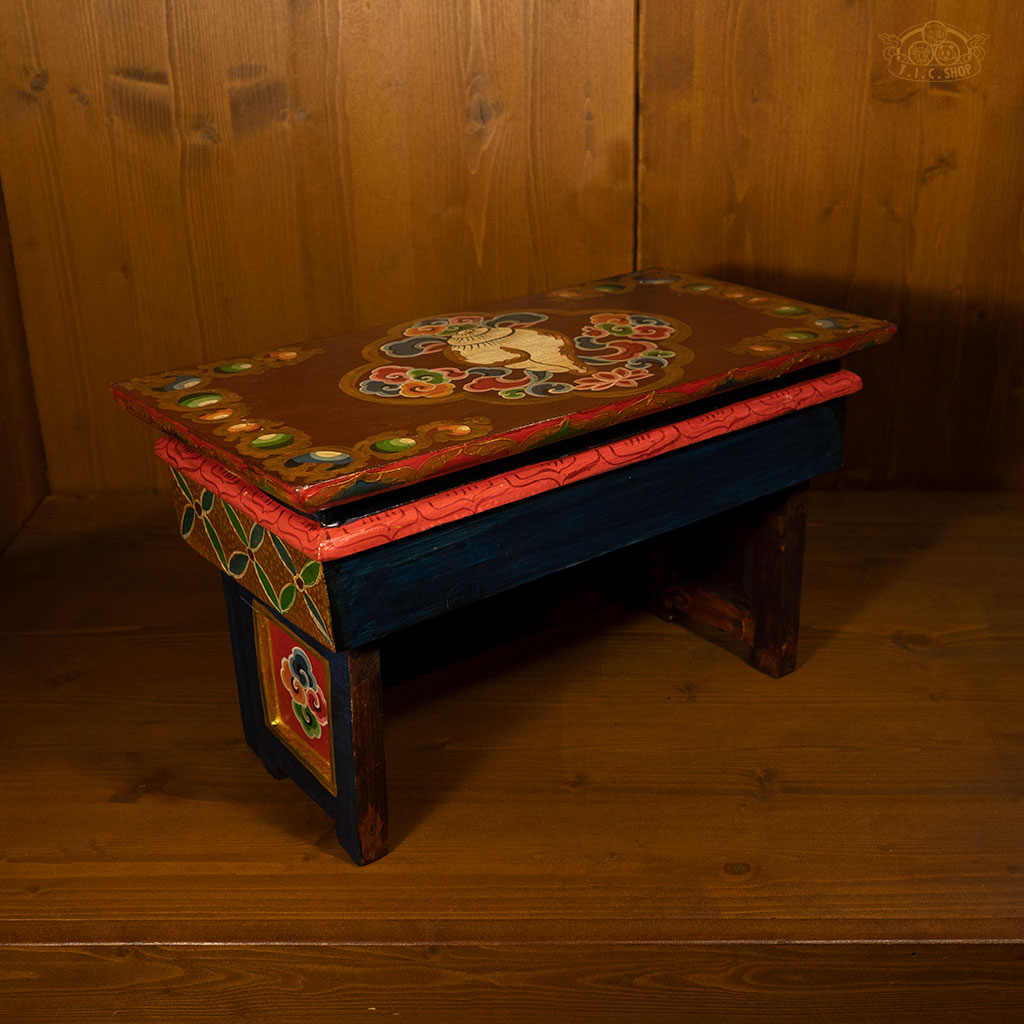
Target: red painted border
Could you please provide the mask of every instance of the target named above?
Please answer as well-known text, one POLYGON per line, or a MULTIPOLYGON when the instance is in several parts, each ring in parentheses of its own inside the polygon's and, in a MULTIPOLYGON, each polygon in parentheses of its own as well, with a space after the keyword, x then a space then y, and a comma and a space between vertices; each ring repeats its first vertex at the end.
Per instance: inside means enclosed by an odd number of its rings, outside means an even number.
POLYGON ((432 495, 335 527, 325 527, 289 508, 175 438, 163 436, 155 444, 156 455, 311 558, 323 562, 341 558, 576 481, 604 473, 859 391, 863 382, 851 371, 838 371, 813 380, 792 384, 761 396, 748 399, 675 423, 567 456, 547 460, 432 495))

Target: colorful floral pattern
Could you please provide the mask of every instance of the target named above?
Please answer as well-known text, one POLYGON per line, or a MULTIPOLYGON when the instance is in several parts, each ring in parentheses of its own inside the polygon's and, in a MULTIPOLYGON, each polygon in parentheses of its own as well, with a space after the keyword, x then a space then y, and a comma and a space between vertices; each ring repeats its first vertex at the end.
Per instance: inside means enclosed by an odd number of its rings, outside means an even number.
POLYGON ((329 791, 336 794, 337 790, 333 761, 331 718, 331 676, 329 663, 307 642, 258 604, 254 603, 253 608, 257 658, 265 721, 267 725, 329 791))
POLYGON ((642 369, 625 367, 618 367, 607 371, 598 371, 591 375, 577 380, 576 385, 576 390, 585 390, 598 391, 616 387, 626 387, 637 388, 639 380, 650 377, 650 373, 642 369))
POLYGON ((455 389, 455 382, 466 378, 469 374, 452 367, 442 367, 429 370, 410 366, 388 365, 374 369, 361 389, 366 394, 374 393, 390 397, 413 398, 433 398, 444 397, 453 393, 455 389))
POLYGON ((319 740, 328 721, 328 707, 325 694, 319 689, 309 657, 300 647, 294 646, 288 656, 281 659, 279 676, 285 688, 291 695, 291 705, 295 718, 307 736, 319 740))
MULTIPOLYGON (((677 379, 694 354, 678 343, 689 334, 689 327, 676 320, 641 313, 602 311, 586 314, 574 338, 539 326, 549 319, 550 313, 521 310, 489 317, 471 313, 419 320, 365 351, 367 358, 387 358, 395 361, 360 367, 338 384, 345 393, 376 400, 444 401, 468 397, 505 402, 563 396, 573 392, 595 394, 616 389, 645 390, 660 387, 677 379), (440 357, 446 360, 438 365, 419 365, 414 361, 440 357)), ((612 287, 611 282, 594 287, 612 287)))

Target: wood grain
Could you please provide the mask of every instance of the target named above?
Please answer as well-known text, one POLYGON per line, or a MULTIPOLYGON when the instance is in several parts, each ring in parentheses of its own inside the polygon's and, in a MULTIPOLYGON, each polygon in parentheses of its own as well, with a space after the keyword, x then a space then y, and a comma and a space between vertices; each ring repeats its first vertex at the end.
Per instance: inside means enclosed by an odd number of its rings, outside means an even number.
POLYGON ((0 978, 8 1011, 25 1024, 50 1024, 55 1020, 106 1022, 122 1015, 139 1024, 188 1020, 207 1024, 252 1019, 271 1024, 390 1020, 480 1022, 579 1020, 590 1024, 644 1021, 673 1022, 685 1017, 701 1021, 776 1024, 798 1020, 856 1024, 928 1020, 934 1024, 1003 1023, 1016 1019, 1024 989, 1024 964, 1020 945, 850 944, 827 946, 744 944, 727 946, 679 945, 610 946, 584 944, 562 949, 532 945, 505 947, 434 945, 415 947, 163 947, 5 948, 0 978))
POLYGON ((805 0, 780 5, 649 0, 640 6, 639 263, 674 265, 899 322, 902 333, 889 350, 849 361, 865 378, 865 400, 851 411, 846 483, 1019 488, 1024 480, 1024 422, 1018 397, 1024 361, 1024 248, 1021 244, 1021 213, 1024 208, 1024 135, 1015 129, 1024 101, 1019 55, 1024 37, 1024 8, 990 1, 906 5, 889 0, 827 5, 805 0), (885 68, 883 33, 898 34, 930 18, 990 36, 979 74, 955 83, 917 84, 894 78, 885 68))
POLYGON ((619 0, 551 7, 532 0, 407 5, 333 0, 201 3, 97 0, 68 7, 50 0, 0 7, 6 59, 0 65, 0 108, 8 131, 0 161, 52 485, 57 492, 147 488, 157 483, 145 428, 126 421, 105 392, 109 381, 204 359, 264 349, 454 306, 540 290, 629 269, 633 250, 633 3, 619 0))
POLYGON ((1012 1020, 1024 996, 1024 875, 1020 839, 1024 713, 1018 670, 1023 653, 1024 507, 1019 495, 813 493, 811 497, 799 669, 783 682, 768 680, 718 645, 620 602, 641 555, 600 561, 404 635, 382 651, 385 678, 407 678, 384 694, 393 853, 359 869, 338 849, 329 817, 262 769, 242 738, 217 573, 180 543, 167 499, 47 500, 0 562, 0 978, 4 1010, 17 1021, 345 1020, 666 1020, 999 1022, 1012 1020))
POLYGON ((667 557, 667 566, 656 566, 649 586, 651 610, 671 622, 678 616, 713 628, 748 645, 748 662, 775 679, 790 673, 796 668, 800 614, 808 481, 783 491, 769 495, 722 517, 720 522, 700 525, 653 545, 660 557, 667 557), (696 566, 691 563, 694 543, 704 548, 696 566))
POLYGON ((132 375, 620 271, 633 263, 634 171, 640 188, 636 248, 642 263, 670 263, 901 322, 898 345, 850 362, 866 378, 868 397, 852 412, 846 483, 1019 488, 1024 482, 1024 422, 1017 397, 1024 366, 1024 249, 1020 243, 1024 155, 1016 125, 1024 98, 1019 62, 1024 10, 993 0, 911 7, 888 0, 838 5, 644 2, 542 5, 536 0, 409 5, 335 0, 193 3, 28 0, 0 6, 0 108, 7 132, 0 160, 50 477, 59 492, 162 487, 148 452, 149 431, 121 417, 106 396, 106 383, 132 375), (884 67, 882 36, 932 16, 990 36, 980 74, 953 84, 918 85, 893 78, 884 67), (633 146, 634 70, 639 75, 640 153, 633 146), (639 10, 641 36, 635 69, 634 20, 639 10))
POLYGON ((379 648, 372 647, 348 652, 353 759, 355 765, 356 823, 361 845, 362 863, 368 863, 388 853, 388 821, 382 691, 379 648))
POLYGON ((1024 707, 1020 691, 1024 510, 1017 496, 817 494, 809 511, 800 662, 794 675, 772 682, 715 643, 617 601, 631 561, 603 561, 405 635, 382 651, 384 678, 412 677, 384 693, 392 853, 360 869, 337 847, 332 821, 315 805, 263 771, 243 738, 217 573, 178 540, 167 500, 47 501, 0 562, 0 750, 0 942, 577 943, 1024 940, 1024 875, 1020 839, 1024 707))
POLYGON ((0 193, 0 368, 0 434, 5 439, 0 451, 0 474, 4 495, 0 503, 0 552, 10 542, 49 490, 34 391, 29 364, 5 207, 0 193))
POLYGON ((384 652, 385 675, 410 677, 384 694, 394 852, 361 869, 337 849, 332 822, 316 806, 265 774, 242 738, 217 575, 177 539, 167 499, 47 500, 0 562, 0 981, 6 1014, 19 1021, 345 1020, 669 1020, 990 1022, 1012 1021, 1024 995, 1024 872, 1020 854, 1022 705, 1020 687, 1024 512, 1019 496, 812 494, 799 670, 782 682, 769 680, 717 645, 617 600, 634 560, 604 560, 404 637, 384 652))

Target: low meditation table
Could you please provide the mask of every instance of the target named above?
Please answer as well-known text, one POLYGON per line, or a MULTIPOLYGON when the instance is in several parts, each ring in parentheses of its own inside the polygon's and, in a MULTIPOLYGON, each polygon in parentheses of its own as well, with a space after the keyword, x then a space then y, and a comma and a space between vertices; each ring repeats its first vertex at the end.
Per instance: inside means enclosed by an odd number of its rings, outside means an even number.
POLYGON ((662 615, 701 619, 746 641, 755 667, 778 677, 795 667, 807 481, 841 465, 843 399, 861 386, 855 374, 837 368, 841 355, 888 340, 895 326, 709 279, 655 269, 326 340, 139 378, 113 388, 119 403, 163 432, 155 451, 172 469, 181 536, 222 571, 245 737, 274 776, 289 776, 334 817, 340 843, 359 864, 388 852, 379 644, 384 636, 590 558, 654 537, 664 547, 652 563, 651 602, 662 615), (681 528, 702 521, 708 530, 694 552, 671 550, 681 528))

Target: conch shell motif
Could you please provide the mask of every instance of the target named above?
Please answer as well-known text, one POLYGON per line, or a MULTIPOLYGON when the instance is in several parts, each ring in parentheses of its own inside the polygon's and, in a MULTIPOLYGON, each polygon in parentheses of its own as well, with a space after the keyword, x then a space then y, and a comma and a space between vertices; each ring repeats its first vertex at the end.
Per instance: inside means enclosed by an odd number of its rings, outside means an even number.
POLYGON ((471 366, 505 367, 515 369, 578 374, 589 372, 588 368, 578 361, 572 340, 560 333, 529 328, 491 327, 480 326, 463 329, 451 335, 446 344, 445 354, 451 361, 471 366))

